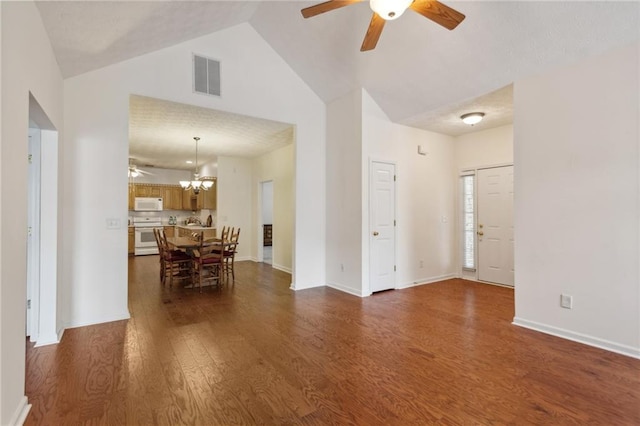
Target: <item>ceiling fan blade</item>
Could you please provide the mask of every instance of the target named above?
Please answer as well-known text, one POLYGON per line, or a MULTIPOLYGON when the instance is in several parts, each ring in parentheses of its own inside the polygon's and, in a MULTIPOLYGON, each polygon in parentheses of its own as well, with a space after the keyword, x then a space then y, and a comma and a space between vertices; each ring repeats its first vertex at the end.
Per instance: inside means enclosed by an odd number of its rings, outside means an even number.
POLYGON ((453 30, 465 17, 465 15, 443 4, 436 0, 416 0, 408 7, 416 12, 450 30, 453 30))
POLYGON ((386 21, 376 13, 374 12, 361 47, 360 51, 366 51, 374 49, 376 46, 383 29, 386 21))
POLYGON ((351 4, 356 3, 363 1, 364 0, 331 0, 312 6, 302 9, 301 12, 304 18, 308 18, 333 10, 347 6, 351 4))

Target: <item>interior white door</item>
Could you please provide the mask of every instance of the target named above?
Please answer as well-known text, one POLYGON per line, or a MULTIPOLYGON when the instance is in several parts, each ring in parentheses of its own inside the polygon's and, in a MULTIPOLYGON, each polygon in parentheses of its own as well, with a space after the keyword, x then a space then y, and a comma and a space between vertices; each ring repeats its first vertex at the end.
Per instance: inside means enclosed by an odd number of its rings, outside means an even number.
POLYGON ((370 167, 370 291, 375 292, 395 288, 395 164, 372 161, 370 167))
POLYGON ((513 166, 508 166, 479 170, 477 175, 478 185, 478 226, 477 230, 478 252, 478 280, 513 286, 514 282, 514 257, 513 194, 513 166))

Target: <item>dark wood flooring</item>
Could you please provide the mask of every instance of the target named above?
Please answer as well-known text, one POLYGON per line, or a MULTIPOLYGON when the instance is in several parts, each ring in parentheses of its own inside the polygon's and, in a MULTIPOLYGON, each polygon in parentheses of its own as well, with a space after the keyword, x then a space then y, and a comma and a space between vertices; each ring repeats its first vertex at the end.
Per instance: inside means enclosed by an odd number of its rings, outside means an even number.
POLYGON ((404 290, 385 292, 362 299, 326 287, 295 292, 289 290, 290 276, 261 263, 238 262, 235 285, 218 290, 209 288, 200 293, 178 287, 170 290, 159 285, 157 256, 130 258, 129 304, 131 320, 66 330, 60 344, 35 349, 27 343, 26 393, 32 406, 26 425, 179 425, 292 424, 315 425, 370 425, 571 424, 640 425, 640 361, 510 325, 513 315, 513 290, 459 280, 451 280, 404 290))

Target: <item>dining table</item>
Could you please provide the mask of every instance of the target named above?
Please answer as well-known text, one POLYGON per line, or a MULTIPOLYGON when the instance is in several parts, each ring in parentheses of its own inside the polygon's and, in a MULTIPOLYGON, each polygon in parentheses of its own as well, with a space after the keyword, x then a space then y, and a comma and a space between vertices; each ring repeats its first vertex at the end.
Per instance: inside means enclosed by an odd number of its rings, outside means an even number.
MULTIPOLYGON (((183 236, 175 236, 173 237, 166 237, 166 240, 169 245, 175 249, 188 250, 192 250, 200 248, 200 241, 189 237, 183 236)), ((213 244, 218 245, 223 245, 223 240, 216 238, 210 238, 204 240, 204 245, 208 246, 213 244)), ((230 243, 224 243, 225 245, 230 243)))
MULTIPOLYGON (((193 255, 194 250, 198 250, 200 247, 200 241, 186 236, 176 236, 172 237, 166 237, 167 244, 173 249, 181 250, 191 255, 193 255)), ((204 240, 204 246, 208 246, 215 245, 220 246, 222 250, 226 252, 233 251, 233 246, 239 244, 223 240, 219 238, 212 237, 204 240)))

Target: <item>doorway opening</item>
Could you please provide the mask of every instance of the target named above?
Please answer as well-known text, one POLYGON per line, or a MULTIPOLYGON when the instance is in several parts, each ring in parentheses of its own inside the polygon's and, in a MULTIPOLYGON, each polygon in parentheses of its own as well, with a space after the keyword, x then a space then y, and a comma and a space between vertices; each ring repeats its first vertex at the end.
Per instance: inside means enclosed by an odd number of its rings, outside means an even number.
POLYGON ((58 131, 31 93, 29 99, 29 112, 28 147, 29 156, 27 218, 28 224, 27 247, 27 289, 26 314, 27 326, 25 332, 31 342, 35 342, 35 346, 42 346, 59 342, 62 334, 61 322, 58 311, 58 186, 58 131))
POLYGON ((273 185, 273 181, 260 182, 261 194, 261 213, 260 211, 262 227, 262 262, 273 265, 273 185))

